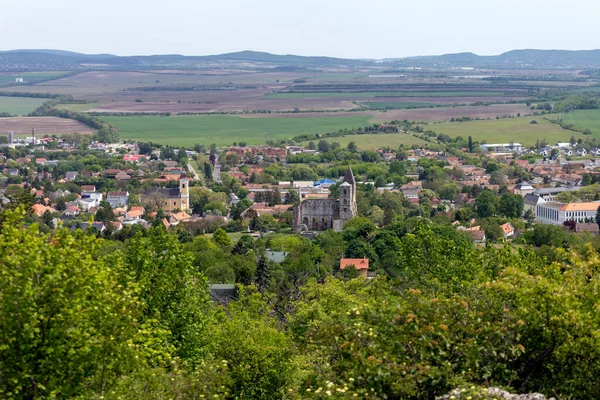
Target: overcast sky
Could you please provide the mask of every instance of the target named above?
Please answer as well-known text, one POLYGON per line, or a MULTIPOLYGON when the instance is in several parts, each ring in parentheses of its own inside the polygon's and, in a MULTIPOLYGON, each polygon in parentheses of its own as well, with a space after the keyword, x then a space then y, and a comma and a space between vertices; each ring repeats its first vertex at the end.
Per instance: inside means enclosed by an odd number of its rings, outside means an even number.
POLYGON ((120 55, 174 54, 203 55, 248 50, 264 51, 281 54, 316 55, 357 58, 384 58, 472 51, 482 55, 496 54, 513 49, 531 48, 548 49, 600 49, 599 6, 596 0, 430 0, 169 0, 0 0, 0 49, 48 48, 90 53, 110 53, 120 55))

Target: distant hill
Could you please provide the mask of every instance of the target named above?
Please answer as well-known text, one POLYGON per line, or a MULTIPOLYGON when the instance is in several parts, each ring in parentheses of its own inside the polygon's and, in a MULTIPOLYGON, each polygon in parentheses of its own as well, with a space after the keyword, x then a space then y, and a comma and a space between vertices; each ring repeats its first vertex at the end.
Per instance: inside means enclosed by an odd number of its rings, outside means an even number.
POLYGON ((23 49, 19 50, 0 51, 0 71, 72 70, 101 69, 125 70, 174 68, 187 69, 222 68, 255 68, 294 70, 343 67, 350 68, 355 67, 360 68, 381 67, 382 63, 395 67, 421 67, 444 68, 461 67, 512 68, 576 68, 589 69, 600 68, 600 50, 569 51, 565 50, 515 50, 494 56, 481 56, 470 52, 432 56, 423 56, 378 60, 351 59, 289 55, 280 55, 263 52, 245 51, 224 54, 200 56, 186 56, 174 54, 141 56, 118 56, 110 54, 85 54, 61 50, 41 49, 23 49))
POLYGON ((476 67, 517 68, 600 68, 600 50, 581 50, 577 51, 561 50, 543 50, 525 49, 523 50, 514 50, 494 56, 480 56, 473 53, 464 53, 448 54, 436 56, 426 56, 392 59, 385 60, 390 63, 423 66, 476 67))

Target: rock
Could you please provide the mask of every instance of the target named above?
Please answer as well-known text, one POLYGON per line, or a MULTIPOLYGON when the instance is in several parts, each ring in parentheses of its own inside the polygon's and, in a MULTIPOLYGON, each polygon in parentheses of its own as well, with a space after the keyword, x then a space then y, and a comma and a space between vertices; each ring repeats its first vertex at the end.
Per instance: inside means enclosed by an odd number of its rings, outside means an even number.
POLYGON ((502 389, 493 387, 492 388, 472 387, 471 388, 457 389, 452 390, 451 392, 443 396, 437 398, 436 400, 463 400, 469 398, 474 400, 478 399, 485 400, 556 400, 553 398, 547 398, 543 395, 538 393, 522 394, 512 394, 502 389))

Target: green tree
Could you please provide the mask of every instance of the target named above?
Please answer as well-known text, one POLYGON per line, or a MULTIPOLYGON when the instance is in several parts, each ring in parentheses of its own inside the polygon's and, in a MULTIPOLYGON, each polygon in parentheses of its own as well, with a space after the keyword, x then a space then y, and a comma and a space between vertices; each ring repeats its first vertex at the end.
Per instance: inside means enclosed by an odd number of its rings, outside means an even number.
POLYGON ((498 210, 498 198, 497 194, 489 190, 484 190, 476 197, 475 202, 477 215, 482 218, 490 217, 495 215, 498 210))
POLYGON ((328 141, 324 140, 320 140, 317 146, 318 151, 322 153, 325 153, 329 152, 330 148, 330 145, 328 141))
POLYGON ((207 280, 194 265, 192 254, 185 252, 183 246, 174 234, 166 232, 161 226, 150 228, 146 235, 138 234, 128 242, 125 254, 129 274, 140 287, 140 298, 144 305, 144 314, 141 323, 154 323, 170 333, 165 341, 175 349, 175 354, 192 365, 197 365, 201 362, 206 350, 206 325, 210 319, 211 302, 207 280))
POLYGON ((229 236, 226 232, 226 231, 221 228, 218 228, 214 233, 212 239, 216 245, 222 248, 230 247, 232 244, 231 238, 229 236))
POLYGON ((294 205, 298 203, 299 199, 298 193, 296 190, 290 189, 289 189, 285 197, 285 204, 287 204, 294 205))
POLYGON ((213 177, 213 169, 211 164, 206 162, 203 165, 204 174, 207 181, 211 181, 213 177))
POLYGON ((453 183, 448 183, 443 185, 442 186, 438 192, 441 199, 448 200, 450 201, 454 200, 460 191, 460 187, 457 184, 453 183))
POLYGON ((104 200, 100 202, 100 206, 96 212, 95 219, 100 222, 107 223, 114 221, 116 221, 116 217, 109 202, 104 200))
POLYGON ((354 153, 358 151, 358 148, 355 142, 354 141, 350 141, 347 146, 347 150, 352 153, 354 153))
POLYGON ((137 286, 133 284, 122 285, 119 276, 124 267, 122 259, 114 258, 109 265, 102 259, 95 259, 94 254, 99 247, 100 241, 81 232, 72 236, 65 228, 57 231, 53 237, 39 233, 36 225, 26 228, 21 226, 22 210, 16 213, 9 213, 0 235, 0 374, 0 392, 4 398, 74 398, 88 389, 100 394, 112 385, 118 376, 133 367, 135 335, 138 329, 135 325, 140 313, 140 305, 136 298, 137 286))
POLYGON ((516 194, 505 193, 500 197, 499 213, 509 218, 519 218, 522 216, 524 204, 523 197, 516 194))
POLYGON ((229 368, 229 374, 231 378, 230 398, 267 399, 280 399, 286 396, 288 386, 292 384, 296 365, 293 355, 291 339, 277 328, 277 321, 269 316, 269 310, 259 294, 253 289, 239 293, 240 300, 229 305, 228 316, 223 315, 219 323, 212 326, 210 337, 212 344, 211 352, 217 359, 226 361, 229 368))

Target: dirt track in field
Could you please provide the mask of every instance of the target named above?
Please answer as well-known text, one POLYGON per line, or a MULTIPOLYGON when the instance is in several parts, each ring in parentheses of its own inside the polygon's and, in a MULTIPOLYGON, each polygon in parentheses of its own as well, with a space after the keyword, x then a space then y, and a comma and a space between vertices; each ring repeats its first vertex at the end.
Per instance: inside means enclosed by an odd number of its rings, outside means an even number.
POLYGON ((35 128, 35 132, 36 136, 55 135, 70 133, 92 134, 94 130, 74 120, 55 117, 12 117, 10 118, 0 118, 0 134, 5 134, 9 131, 13 131, 15 135, 24 136, 31 136, 31 128, 35 128))

